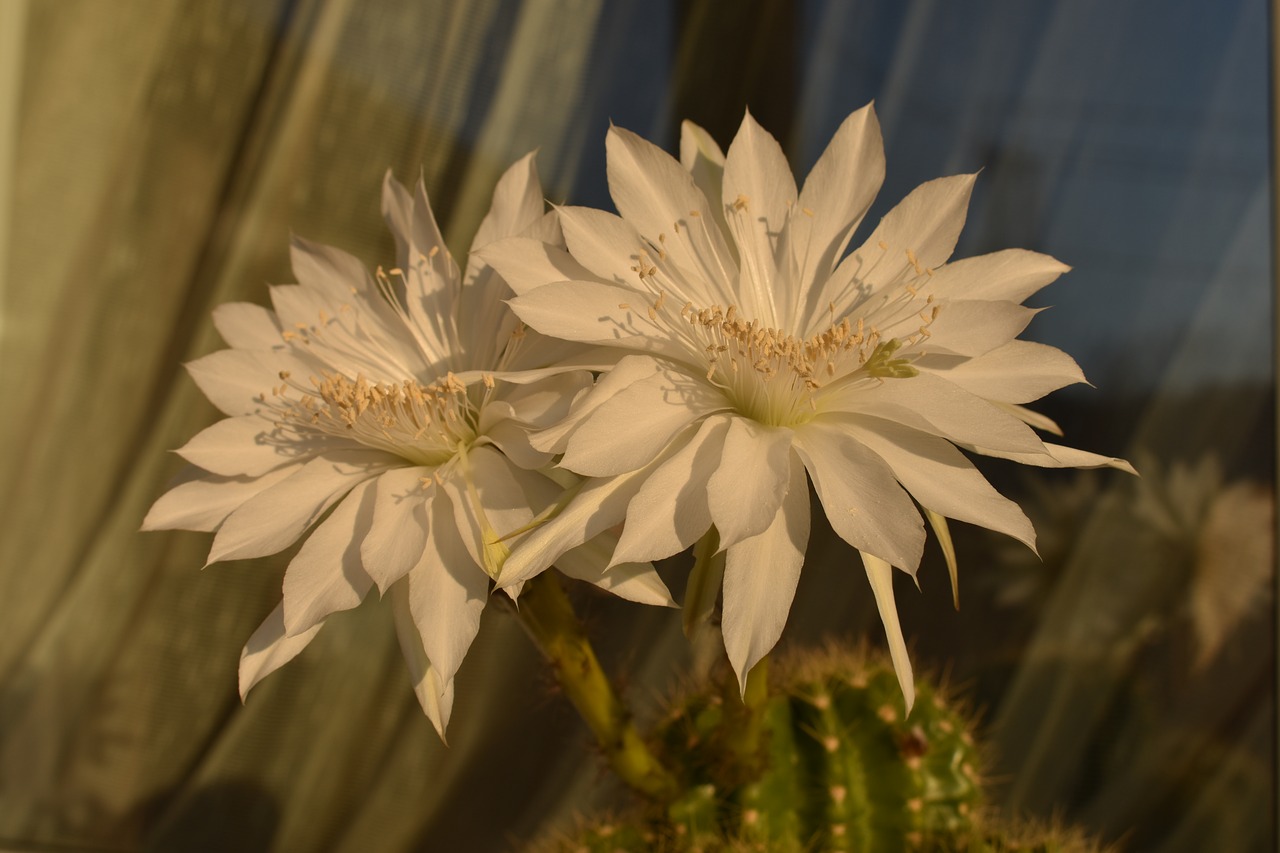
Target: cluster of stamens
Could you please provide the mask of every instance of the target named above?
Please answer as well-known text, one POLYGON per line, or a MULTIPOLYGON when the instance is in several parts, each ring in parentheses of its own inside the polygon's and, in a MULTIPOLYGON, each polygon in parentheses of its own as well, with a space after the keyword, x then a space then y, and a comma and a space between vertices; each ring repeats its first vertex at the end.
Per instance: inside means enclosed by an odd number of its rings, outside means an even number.
POLYGON ((340 374, 326 374, 322 377, 310 377, 310 387, 293 382, 288 372, 281 372, 282 385, 272 389, 273 401, 263 400, 278 413, 280 427, 290 426, 350 439, 368 447, 385 450, 418 465, 439 465, 451 458, 457 451, 475 438, 476 408, 468 396, 466 386, 451 373, 429 386, 411 379, 398 383, 371 383, 361 375, 354 380, 340 374), (290 396, 290 390, 300 392, 297 397, 290 396))

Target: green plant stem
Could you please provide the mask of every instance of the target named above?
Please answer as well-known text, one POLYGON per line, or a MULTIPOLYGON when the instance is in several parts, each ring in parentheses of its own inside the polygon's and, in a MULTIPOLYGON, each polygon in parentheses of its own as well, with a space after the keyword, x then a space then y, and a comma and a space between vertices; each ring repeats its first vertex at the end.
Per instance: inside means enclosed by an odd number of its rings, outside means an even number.
POLYGON ((635 728, 628 711, 618 698, 603 670, 568 598, 553 571, 546 571, 527 582, 518 600, 519 617, 541 651, 551 664, 559 683, 596 738, 615 772, 638 793, 662 803, 670 803, 679 793, 679 786, 674 776, 661 765, 635 728))

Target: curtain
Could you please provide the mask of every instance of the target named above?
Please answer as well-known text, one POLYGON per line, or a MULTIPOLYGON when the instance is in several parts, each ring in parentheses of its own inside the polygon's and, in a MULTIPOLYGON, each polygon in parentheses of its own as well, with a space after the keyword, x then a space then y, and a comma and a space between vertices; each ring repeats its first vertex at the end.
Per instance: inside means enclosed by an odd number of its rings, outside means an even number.
MULTIPOLYGON (((1094 385, 1060 391, 1042 404, 1073 445, 1134 459, 1142 475, 983 468, 1037 522, 1040 558, 978 530, 958 530, 963 607, 954 613, 940 554, 927 553, 919 591, 904 583, 896 593, 919 668, 943 673, 981 714, 1000 802, 1013 813, 1060 816, 1143 851, 1274 848, 1274 385, 1266 6, 1261 0, 986 2, 623 0, 132 0, 10 0, 0 5, 0 620, 0 845, 86 850, 509 850, 592 809, 621 803, 575 718, 510 614, 491 606, 460 675, 448 747, 418 710, 382 601, 335 618, 309 649, 240 702, 235 686, 238 649, 277 600, 287 554, 203 570, 208 534, 137 532, 145 512, 181 466, 171 451, 217 416, 180 365, 220 347, 208 312, 226 300, 266 301, 265 283, 289 282, 289 232, 345 248, 373 266, 395 256, 379 214, 379 183, 388 167, 404 182, 422 174, 456 257, 468 245, 502 169, 533 148, 550 200, 608 207, 603 138, 611 120, 673 150, 682 118, 696 120, 726 145, 747 107, 784 145, 802 175, 845 115, 874 98, 886 139, 888 177, 869 224, 921 181, 982 169, 957 257, 1013 246, 1051 253, 1076 269, 1041 295, 1027 336, 1073 353, 1094 385)), ((574 589, 605 661, 645 717, 691 660, 675 615, 574 589)), ((817 531, 782 645, 881 637, 869 591, 831 531, 817 531)), ((676 589, 685 562, 662 566, 676 589)))

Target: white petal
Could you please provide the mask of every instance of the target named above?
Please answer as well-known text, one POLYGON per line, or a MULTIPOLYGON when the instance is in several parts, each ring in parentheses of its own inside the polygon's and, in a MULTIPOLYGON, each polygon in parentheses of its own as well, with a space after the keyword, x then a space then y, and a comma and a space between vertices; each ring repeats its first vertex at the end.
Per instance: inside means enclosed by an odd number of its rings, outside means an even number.
POLYGON ((478 630, 481 614, 488 596, 488 578, 469 556, 453 520, 454 514, 447 498, 439 494, 432 503, 427 545, 419 561, 408 573, 409 607, 428 658, 445 684, 450 684, 478 630))
POLYGON ((728 548, 723 583, 723 633, 727 654, 744 692, 748 673, 775 645, 784 627, 795 592, 810 531, 809 497, 804 468, 799 459, 790 454, 790 468, 785 496, 772 522, 765 531, 728 548))
MULTIPOLYGON (((614 477, 586 481, 577 494, 552 517, 515 542, 497 580, 498 588, 510 589, 548 568, 565 552, 586 542, 622 521, 629 503, 650 475, 666 458, 660 456, 653 463, 636 471, 614 477)), ((672 447, 682 446, 683 440, 677 440, 672 447)))
POLYGON ((902 633, 894 597, 892 567, 886 562, 870 554, 863 552, 862 557, 867 574, 886 633, 891 657, 904 697, 906 713, 910 714, 915 698, 913 670, 902 633))
POLYGON ((275 553, 291 545, 331 506, 357 484, 399 463, 397 458, 379 451, 339 451, 315 457, 283 480, 245 502, 226 519, 217 532, 207 562, 263 556, 275 553))
POLYGON ((327 302, 336 306, 351 300, 353 292, 370 293, 375 291, 375 286, 363 263, 353 256, 337 248, 314 242, 292 235, 290 241, 291 267, 300 285, 322 295, 327 302))
POLYGON ((429 718, 440 737, 444 741, 454 699, 454 689, 452 679, 446 682, 432 665, 425 652, 422 640, 410 610, 408 579, 403 579, 391 587, 388 596, 398 640, 408 668, 414 691, 424 712, 429 718))
POLYGON ((216 530, 233 511, 250 499, 296 472, 302 463, 276 469, 259 477, 223 477, 205 473, 189 466, 181 477, 181 481, 159 499, 150 509, 141 526, 144 531, 175 529, 210 532, 216 530))
POLYGON ((510 237, 487 245, 479 249, 473 257, 477 257, 497 271, 516 295, 523 295, 543 285, 556 282, 577 280, 592 281, 603 281, 591 270, 581 264, 565 249, 536 240, 523 237, 510 237))
MULTIPOLYGON (((608 179, 611 195, 621 216, 653 245, 661 244, 671 263, 692 273, 705 282, 726 283, 726 271, 735 270, 734 257, 717 225, 712 208, 720 199, 706 197, 694 183, 692 176, 669 154, 633 133, 613 126, 606 137, 608 179)), ((565 235, 571 252, 590 267, 594 265, 580 256, 566 220, 565 235)))
POLYGON ((252 303, 232 302, 219 305, 212 312, 214 326, 228 346, 235 348, 264 350, 283 345, 281 325, 275 315, 266 308, 252 303))
POLYGON ((485 430, 485 439, 500 450, 511 462, 524 469, 531 470, 551 464, 555 455, 534 449, 529 442, 529 428, 524 426, 513 420, 503 420, 485 430))
POLYGON ((1064 386, 1087 381, 1078 365, 1070 356, 1054 347, 1027 341, 1014 340, 979 357, 966 361, 939 373, 947 380, 969 392, 988 399, 1011 403, 1030 402, 1064 386))
POLYGON ((948 441, 886 420, 862 417, 845 420, 852 435, 887 462, 897 478, 920 504, 947 517, 971 523, 1012 536, 1034 550, 1035 532, 1030 522, 1017 504, 1000 495, 965 457, 948 441))
POLYGON ((585 581, 622 598, 639 603, 665 607, 677 607, 668 589, 651 564, 647 562, 619 562, 609 567, 618 540, 614 534, 607 531, 589 542, 568 551, 560 556, 555 563, 556 568, 566 576, 585 581))
POLYGON ((712 522, 706 484, 721 462, 724 438, 731 420, 728 416, 716 415, 703 420, 695 433, 650 474, 627 507, 626 521, 613 559, 618 562, 655 560, 670 556, 684 550, 707 532, 712 522))
POLYGON ((263 410, 263 395, 270 396, 273 388, 279 385, 282 371, 303 379, 315 373, 314 362, 301 359, 289 349, 271 352, 234 349, 217 351, 184 365, 205 396, 225 414, 234 416, 252 414, 263 410))
POLYGON ((741 269, 740 306, 747 314, 776 329, 789 322, 789 313, 796 302, 796 294, 791 288, 797 284, 790 275, 777 276, 779 241, 787 223, 789 211, 797 200, 797 189, 788 163, 780 145, 747 111, 725 158, 722 194, 725 217, 738 245, 741 269))
MULTIPOLYGON (((565 418, 578 394, 592 387, 592 377, 588 371, 578 370, 558 374, 533 383, 517 384, 501 383, 494 398, 496 402, 509 407, 511 417, 526 425, 536 428, 547 427, 565 418)), ((490 421, 483 420, 486 413, 482 413, 481 431, 485 430, 490 421)))
MULTIPOLYGON (((465 466, 461 463, 443 480, 442 489, 449 497, 453 513, 455 534, 464 545, 473 562, 488 569, 485 550, 496 546, 498 538, 528 525, 534 514, 511 462, 490 447, 478 447, 468 452, 465 466)), ((496 552, 491 552, 491 559, 496 559, 496 552)))
POLYGON ((1020 249, 1010 249, 950 262, 938 268, 932 278, 932 284, 938 293, 952 299, 1004 301, 1019 303, 1070 270, 1068 266, 1047 255, 1020 249))
POLYGON ((457 351, 456 302, 461 284, 459 270, 445 244, 433 215, 423 181, 419 180, 412 195, 397 183, 389 171, 384 181, 383 214, 396 239, 398 267, 405 278, 392 277, 391 281, 409 316, 417 339, 434 363, 446 360, 449 354, 457 351))
MULTIPOLYGON (((843 254, 851 236, 872 203, 884 179, 885 159, 879 123, 872 106, 868 105, 846 117, 806 178, 798 204, 800 215, 794 217, 791 224, 791 251, 801 263, 799 279, 801 292, 815 299, 821 296, 820 284, 828 277, 843 254)), ((807 307, 806 318, 828 308, 815 302, 807 307)))
MULTIPOLYGON (((518 322, 503 301, 515 294, 505 280, 480 258, 472 254, 469 258, 460 297, 458 323, 459 340, 464 352, 471 354, 471 364, 495 364, 518 322)), ((510 167, 500 179, 495 189, 491 206, 473 240, 473 250, 499 239, 519 234, 541 219, 543 212, 543 191, 530 153, 510 167)))
POLYGON ((254 686, 267 676, 294 658, 306 647, 319 631, 324 623, 317 624, 309 630, 295 636, 288 636, 284 629, 283 604, 279 604, 267 617, 249 639, 241 654, 239 669, 239 692, 243 701, 254 686))
MULTIPOLYGON (((933 180, 918 187, 884 217, 867 241, 843 260, 828 282, 817 305, 821 309, 835 304, 835 317, 844 316, 868 289, 877 290, 897 281, 916 278, 914 259, 922 269, 940 266, 950 257, 963 226, 975 175, 962 175, 933 180)), ((820 310, 814 317, 816 323, 826 322, 820 310)))
POLYGON ((666 327, 651 320, 647 312, 655 299, 638 291, 615 285, 579 281, 548 284, 510 301, 511 308, 521 320, 544 335, 585 343, 624 347, 629 349, 662 353, 678 359, 686 354, 683 348, 669 339, 671 333, 666 327))
POLYGON ((857 442, 838 424, 817 419, 796 429, 793 445, 808 471, 833 530, 857 550, 869 552, 913 572, 919 564, 925 538, 922 518, 884 461, 857 442))
POLYGON ((790 474, 792 433, 791 429, 767 427, 747 418, 735 417, 730 420, 722 457, 707 485, 707 495, 711 516, 719 534, 721 549, 727 548, 742 540, 759 534, 772 524, 785 494, 790 474))
POLYGON ((1016 452, 1043 453, 1043 446, 1036 434, 1018 418, 936 375, 923 372, 916 376, 904 379, 889 379, 876 386, 849 386, 820 396, 819 405, 823 411, 840 411, 882 417, 939 435, 958 443, 974 444, 1016 452))
POLYGON ((301 435, 290 429, 277 427, 270 419, 257 415, 245 415, 221 420, 200 432, 176 452, 186 460, 215 474, 226 476, 259 476, 283 465, 303 461, 319 453, 344 445, 349 448, 352 444, 316 433, 301 435))
POLYGON ((661 368, 661 363, 649 356, 629 355, 619 361, 613 369, 602 375, 590 393, 577 398, 570 413, 557 425, 544 429, 530 438, 532 446, 545 452, 562 453, 567 446, 570 437, 583 421, 607 401, 633 384, 656 374, 661 368))
POLYGON ((357 484, 307 539, 289 564, 284 576, 283 587, 286 632, 291 636, 305 632, 321 622, 332 613, 353 608, 361 603, 373 584, 360 562, 361 542, 373 519, 373 480, 357 484))
POLYGON ((590 414, 570 437, 561 465, 574 472, 588 476, 609 476, 637 469, 653 460, 678 432, 698 418, 730 407, 722 393, 706 382, 665 366, 660 366, 659 373, 639 381, 612 397, 590 414))
MULTIPOLYGON (((695 184, 708 201, 721 200, 725 157, 719 146, 706 130, 686 119, 681 125, 680 160, 682 167, 689 172, 695 184)), ((710 204, 711 212, 719 227, 727 234, 727 227, 722 206, 710 204)))
POLYGON ((1010 342, 1023 331, 1038 311, 1009 302, 966 301, 945 302, 930 326, 929 349, 969 356, 980 356, 1010 342))
POLYGON ((415 466, 391 470, 377 478, 370 529, 360 545, 360 556, 365 569, 384 595, 395 582, 405 575, 420 558, 426 544, 428 519, 427 506, 435 492, 434 483, 424 486, 423 479, 431 477, 432 468, 415 466))
POLYGON ((507 169, 496 184, 493 194, 490 208, 477 230, 472 245, 472 252, 495 241, 520 234, 540 220, 543 216, 545 207, 542 187, 536 167, 535 154, 531 152, 518 160, 507 169))
POLYGON ((1054 468, 1087 468, 1108 467, 1137 475, 1136 471, 1130 463, 1125 460, 1045 442, 1045 452, 1037 454, 1002 451, 978 445, 962 445, 969 449, 984 455, 1012 460, 1020 463, 1039 467, 1054 468))
MULTIPOLYGON (((889 245, 888 254, 902 270, 911 265, 905 253, 910 248, 922 267, 933 268, 945 263, 953 252, 966 219, 967 207, 977 174, 969 174, 934 179, 917 187, 885 216, 863 247, 877 247, 881 239, 889 245)), ((881 281, 887 271, 880 269, 876 278, 881 281)))
POLYGON ((271 301, 294 343, 290 350, 299 360, 309 360, 310 370, 292 370, 301 379, 315 373, 341 373, 351 378, 361 374, 372 381, 395 382, 406 376, 424 372, 428 365, 424 355, 424 343, 420 338, 417 344, 405 323, 398 316, 390 315, 391 308, 380 293, 371 298, 348 293, 346 299, 339 301, 317 290, 299 285, 274 285, 269 288, 271 301), (292 335, 306 335, 304 343, 292 335))

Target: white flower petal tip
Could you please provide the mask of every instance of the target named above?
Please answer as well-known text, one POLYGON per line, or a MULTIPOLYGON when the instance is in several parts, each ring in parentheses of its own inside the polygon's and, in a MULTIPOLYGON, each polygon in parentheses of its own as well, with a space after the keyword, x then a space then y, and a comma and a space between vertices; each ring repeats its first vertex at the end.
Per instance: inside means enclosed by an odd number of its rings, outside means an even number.
POLYGON ((861 555, 885 630, 891 657, 903 694, 906 714, 909 714, 914 704, 915 695, 912 665, 902 633, 893 592, 893 566, 879 558, 864 552, 861 555))
POLYGON ((321 625, 317 625, 295 636, 288 636, 284 627, 283 604, 274 609, 250 638, 241 653, 239 669, 239 692, 242 702, 247 700, 248 693, 264 678, 297 656, 310 642, 320 630, 321 625))

